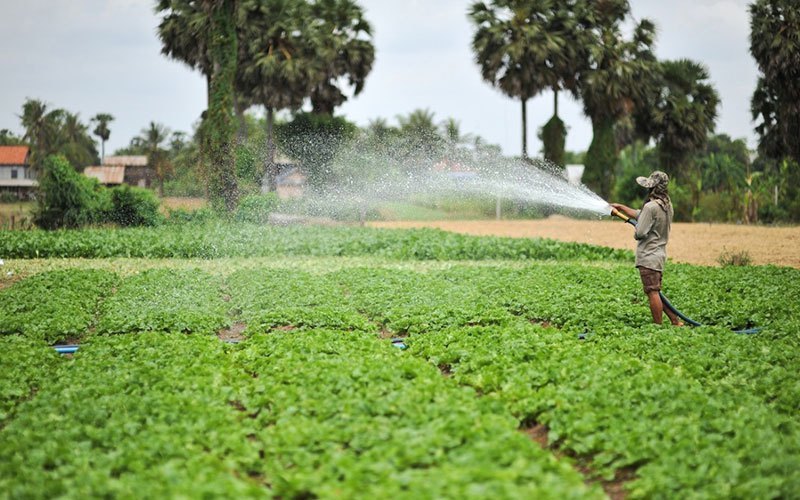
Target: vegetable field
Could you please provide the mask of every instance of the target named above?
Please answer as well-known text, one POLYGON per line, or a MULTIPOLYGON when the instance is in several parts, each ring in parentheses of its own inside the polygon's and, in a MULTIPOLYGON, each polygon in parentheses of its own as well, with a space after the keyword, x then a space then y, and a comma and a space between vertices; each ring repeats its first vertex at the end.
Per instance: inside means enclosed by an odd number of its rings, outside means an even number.
POLYGON ((715 268, 669 263, 664 292, 680 310, 708 326, 691 329, 653 326, 630 252, 545 240, 470 237, 431 230, 398 231, 352 228, 273 228, 188 225, 150 229, 2 233, 0 247, 0 423, 0 498, 74 497, 493 498, 793 498, 800 496, 800 304, 800 270, 768 266, 715 268), (75 356, 56 354, 53 344, 79 343, 75 356), (738 335, 731 329, 762 326, 757 335, 738 335))

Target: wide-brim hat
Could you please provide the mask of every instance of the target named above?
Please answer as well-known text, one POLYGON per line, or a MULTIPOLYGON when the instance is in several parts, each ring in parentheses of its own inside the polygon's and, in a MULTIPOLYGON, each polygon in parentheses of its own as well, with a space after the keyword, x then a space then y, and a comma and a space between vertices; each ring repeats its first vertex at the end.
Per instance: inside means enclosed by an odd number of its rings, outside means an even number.
POLYGON ((669 178, 667 174, 661 171, 653 171, 648 178, 643 176, 637 177, 636 182, 640 185, 646 188, 651 189, 657 186, 662 184, 666 186, 669 182, 669 178))

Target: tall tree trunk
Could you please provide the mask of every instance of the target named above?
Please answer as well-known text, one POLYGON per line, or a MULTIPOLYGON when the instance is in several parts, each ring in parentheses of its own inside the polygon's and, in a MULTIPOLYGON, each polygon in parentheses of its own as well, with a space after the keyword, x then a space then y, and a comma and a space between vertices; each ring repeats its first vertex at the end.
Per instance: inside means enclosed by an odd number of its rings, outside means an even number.
POLYGON ((558 118, 558 94, 559 90, 556 88, 553 89, 554 103, 554 116, 558 118))
POLYGON ((566 132, 566 128, 563 122, 558 116, 558 89, 554 89, 554 113, 550 120, 543 126, 542 131, 543 152, 545 159, 558 166, 564 166, 564 157, 566 132))
POLYGON ((205 2, 211 20, 210 53, 213 66, 210 89, 210 100, 203 132, 205 145, 204 152, 209 170, 209 183, 210 199, 212 206, 219 210, 234 211, 238 202, 238 192, 235 171, 235 126, 232 114, 234 94, 234 82, 237 60, 237 36, 234 15, 234 0, 222 0, 215 2, 205 2))
POLYGON ((242 145, 246 142, 247 138, 247 127, 245 118, 244 113, 245 112, 243 104, 240 99, 234 97, 234 109, 237 121, 238 126, 237 131, 237 144, 242 145))
POLYGON ((522 160, 528 160, 527 147, 527 111, 526 106, 527 102, 527 98, 523 97, 521 98, 522 118, 522 160))
POLYGON ((607 201, 610 197, 614 181, 614 171, 617 159, 616 144, 614 133, 614 120, 609 118, 592 118, 593 138, 586 155, 584 177, 584 183, 607 201))
POLYGON ((104 163, 104 147, 105 139, 104 141, 101 137, 101 165, 105 164, 104 163))
POLYGON ((265 103, 266 113, 266 146, 267 154, 265 164, 265 170, 267 178, 268 190, 273 192, 276 191, 276 179, 278 174, 275 160, 276 150, 274 138, 274 108, 266 104, 265 103))

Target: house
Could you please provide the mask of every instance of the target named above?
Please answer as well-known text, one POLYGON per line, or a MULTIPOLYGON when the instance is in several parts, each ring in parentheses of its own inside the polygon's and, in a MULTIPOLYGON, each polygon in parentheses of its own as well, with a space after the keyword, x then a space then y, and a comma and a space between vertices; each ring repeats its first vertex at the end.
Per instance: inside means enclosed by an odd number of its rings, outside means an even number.
POLYGON ((35 175, 29 163, 30 155, 30 150, 28 146, 0 146, 0 193, 9 193, 19 199, 28 199, 33 197, 34 189, 39 185, 35 175))
POLYGON ((123 184, 140 187, 149 188, 155 183, 156 179, 155 172, 148 164, 148 160, 147 156, 141 155, 131 155, 127 156, 106 156, 103 161, 103 165, 99 166, 92 166, 84 168, 84 175, 97 179, 100 184, 107 186, 115 186, 123 184))
POLYGON ((103 167, 124 167, 123 183, 133 186, 149 188, 153 185, 156 180, 155 171, 148 164, 148 158, 144 155, 137 155, 133 156, 106 156, 103 161, 103 167))
POLYGON ((102 185, 109 187, 117 186, 122 184, 124 180, 125 168, 124 166, 91 166, 84 169, 84 175, 95 179, 102 185))

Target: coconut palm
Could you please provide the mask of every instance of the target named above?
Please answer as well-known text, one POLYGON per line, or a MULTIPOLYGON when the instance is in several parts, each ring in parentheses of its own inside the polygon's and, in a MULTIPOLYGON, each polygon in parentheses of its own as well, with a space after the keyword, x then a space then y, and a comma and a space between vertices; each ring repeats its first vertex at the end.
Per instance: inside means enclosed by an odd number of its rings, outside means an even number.
POLYGON ((82 123, 78 114, 68 112, 64 112, 59 133, 59 150, 67 159, 73 167, 80 171, 85 167, 90 165, 96 162, 97 154, 94 141, 91 138, 86 124, 82 123))
POLYGON ((371 26, 365 18, 363 10, 354 0, 315 0, 310 3, 310 22, 305 26, 306 40, 312 42, 306 45, 311 52, 305 56, 311 67, 309 71, 314 81, 309 94, 314 113, 332 115, 335 108, 347 100, 343 87, 345 83, 352 88, 352 95, 357 95, 363 90, 367 75, 371 72, 375 57, 375 51, 372 41, 371 26))
POLYGON ((39 171, 46 157, 57 152, 59 144, 59 134, 64 111, 60 109, 48 110, 47 104, 39 100, 33 99, 27 99, 23 105, 23 113, 19 117, 25 132, 23 139, 31 146, 31 166, 34 171, 39 171))
POLYGON ((520 100, 522 116, 522 156, 527 159, 527 101, 545 89, 558 86, 558 78, 553 71, 545 70, 553 65, 553 55, 563 48, 565 41, 561 35, 550 31, 548 16, 553 12, 555 2, 551 0, 494 0, 489 2, 480 1, 470 5, 469 16, 476 29, 472 42, 472 47, 483 78, 508 96, 520 100))
POLYGON ((93 133, 101 139, 101 164, 104 160, 104 145, 110 136, 110 131, 108 124, 115 119, 111 114, 103 113, 99 113, 92 118, 92 122, 96 122, 96 126, 93 133))

